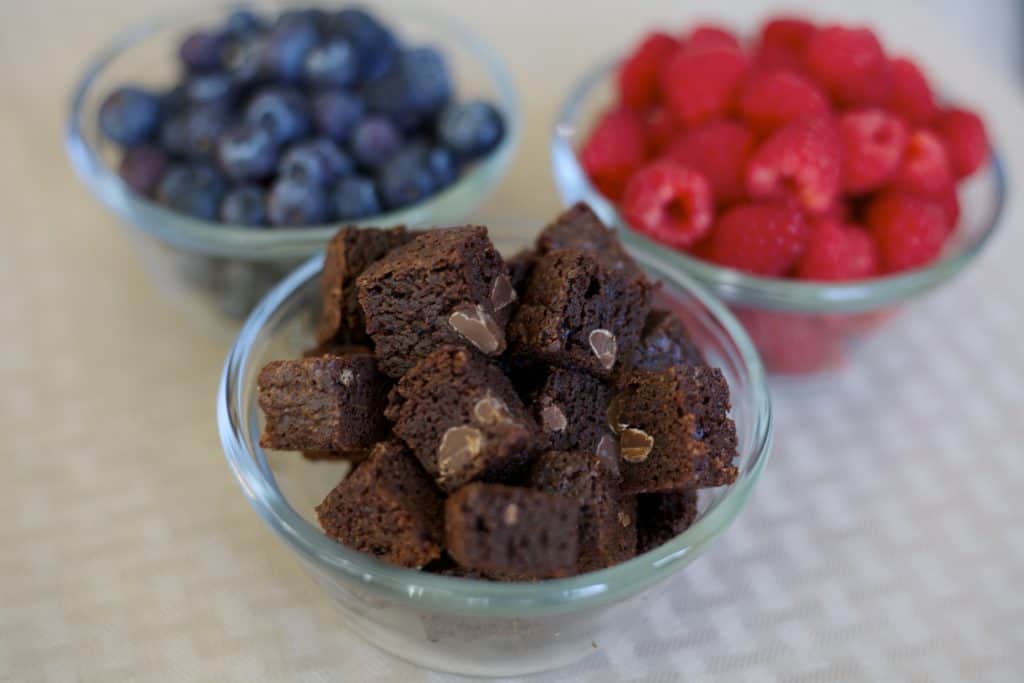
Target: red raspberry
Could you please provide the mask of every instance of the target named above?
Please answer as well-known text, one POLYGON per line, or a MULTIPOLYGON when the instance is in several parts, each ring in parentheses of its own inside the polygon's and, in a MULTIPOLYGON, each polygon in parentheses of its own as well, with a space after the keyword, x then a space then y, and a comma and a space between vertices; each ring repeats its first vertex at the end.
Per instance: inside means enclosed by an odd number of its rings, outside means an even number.
POLYGON ((757 347, 767 369, 770 373, 799 374, 814 373, 842 366, 845 362, 845 334, 829 327, 822 316, 762 309, 741 308, 734 311, 757 347))
POLYGON ((888 103, 888 108, 912 124, 925 125, 933 119, 937 111, 934 95, 926 77, 916 64, 909 59, 900 57, 891 60, 892 87, 888 103))
POLYGON ((803 59, 807 43, 817 29, 811 22, 797 18, 781 16, 764 23, 761 30, 755 60, 759 65, 767 68, 778 67, 803 68, 803 59))
POLYGON ((743 50, 740 43, 732 33, 721 27, 713 25, 698 25, 684 38, 684 45, 686 50, 691 52, 722 47, 739 51, 743 50))
POLYGON ((794 121, 776 131, 755 150, 748 163, 745 174, 747 191, 751 197, 758 199, 792 199, 802 208, 812 213, 823 213, 836 201, 841 181, 841 145, 836 125, 832 117, 822 116, 794 121))
POLYGON ((953 232, 956 228, 958 224, 961 210, 956 185, 952 183, 943 190, 932 197, 932 199, 941 205, 945 213, 949 232, 953 232))
POLYGON ((618 85, 621 101, 628 106, 635 108, 642 108, 655 104, 659 98, 658 85, 660 72, 669 57, 679 45, 675 39, 664 33, 657 32, 646 36, 620 66, 618 74, 618 85))
POLYGON ((647 111, 645 115, 645 122, 647 130, 647 139, 648 149, 653 153, 660 152, 678 133, 680 126, 670 111, 665 106, 658 106, 647 111))
POLYGON ((678 135, 665 150, 666 157, 701 173, 711 184, 717 205, 730 204, 744 197, 743 172, 748 158, 754 146, 754 136, 748 127, 740 123, 727 120, 714 120, 678 135))
POLYGON ((831 109, 825 95, 815 84, 805 77, 789 70, 779 69, 771 71, 761 71, 751 75, 740 90, 738 109, 741 115, 759 134, 765 135, 782 125, 803 116, 825 114, 831 109))
POLYGON ((703 176, 696 172, 670 161, 658 161, 643 167, 630 180, 624 192, 621 209, 626 220, 632 227, 656 240, 677 247, 688 247, 700 240, 710 229, 713 217, 713 203, 711 187, 703 176))
POLYGON ((717 221, 703 253, 711 260, 721 265, 764 276, 782 276, 791 269, 806 249, 809 233, 809 229, 798 209, 785 204, 764 202, 736 205, 724 213, 717 221))
POLYGON ((884 104, 888 98, 891 81, 889 62, 875 34, 867 28, 854 28, 835 25, 821 28, 808 41, 805 58, 807 68, 812 76, 825 88, 836 103, 845 106, 884 104))
POLYGON ((931 195, 941 192, 953 182, 953 175, 945 145, 936 134, 926 129, 918 129, 911 132, 900 164, 893 179, 892 185, 899 189, 918 194, 931 195))
POLYGON ((746 58, 741 51, 720 47, 710 47, 696 51, 678 50, 669 60, 661 74, 661 84, 664 100, 679 121, 687 125, 693 125, 724 115, 732 106, 737 88, 745 73, 747 66, 746 58))
POLYGON ((611 110, 603 115, 584 144, 580 155, 583 167, 596 187, 609 198, 617 201, 630 176, 643 164, 646 154, 646 134, 642 120, 638 114, 628 109, 620 108, 611 110))
POLYGON ((939 256, 948 230, 946 215, 941 205, 933 201, 904 192, 888 191, 875 198, 867 207, 866 222, 878 249, 881 272, 887 273, 899 272, 923 266, 933 261, 939 256))
POLYGON ((948 109, 941 112, 935 122, 935 127, 946 143, 953 169, 958 179, 969 176, 985 164, 988 158, 990 145, 984 124, 978 115, 971 111, 960 109, 948 109))
POLYGON ((878 259, 874 243, 865 229, 857 225, 844 225, 835 221, 827 220, 820 222, 813 227, 807 250, 797 265, 796 274, 800 279, 823 281, 846 281, 863 279, 876 275, 878 270, 878 259))
POLYGON ((843 187, 845 191, 860 194, 879 188, 892 177, 900 165, 907 142, 907 128, 900 119, 878 108, 865 108, 844 112, 839 119, 839 130, 843 147, 843 187))

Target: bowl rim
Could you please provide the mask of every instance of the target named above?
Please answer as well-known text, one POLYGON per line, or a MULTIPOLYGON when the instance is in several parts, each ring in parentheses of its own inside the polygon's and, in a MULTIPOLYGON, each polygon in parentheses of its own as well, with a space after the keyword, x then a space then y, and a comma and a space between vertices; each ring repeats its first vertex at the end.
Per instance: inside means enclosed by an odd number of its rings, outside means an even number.
MULTIPOLYGON (((64 131, 65 149, 79 178, 103 204, 137 228, 175 247, 208 255, 259 260, 305 258, 318 249, 343 225, 403 224, 413 226, 429 223, 432 208, 455 199, 454 194, 464 201, 483 194, 477 187, 477 180, 489 190, 508 165, 520 141, 522 123, 519 97, 512 74, 499 55, 478 36, 457 20, 440 11, 406 3, 402 0, 372 3, 370 9, 388 16, 399 14, 433 26, 452 38, 476 57, 496 92, 496 103, 505 119, 505 134, 499 145, 486 156, 473 162, 457 181, 425 201, 394 211, 356 220, 292 228, 280 227, 261 229, 200 219, 166 208, 132 189, 104 159, 85 131, 96 122, 88 120, 87 102, 101 74, 114 59, 159 31, 178 25, 183 29, 218 12, 226 14, 239 9, 266 11, 267 2, 250 1, 220 3, 215 7, 195 3, 182 10, 165 12, 155 17, 137 22, 118 32, 88 62, 72 89, 64 131)), ((285 1, 276 9, 285 9, 291 2, 285 1)))
POLYGON ((732 304, 779 310, 813 313, 853 313, 887 307, 926 292, 949 280, 978 256, 1001 226, 1008 195, 1008 178, 1005 164, 996 144, 992 143, 989 163, 996 196, 982 231, 970 241, 952 253, 947 252, 928 267, 862 281, 832 283, 757 276, 704 261, 652 240, 629 226, 613 202, 602 195, 590 181, 580 162, 573 145, 584 122, 578 121, 588 96, 615 74, 623 56, 619 55, 601 61, 586 71, 570 89, 558 112, 551 134, 550 155, 553 173, 564 204, 586 201, 602 219, 618 228, 623 240, 641 249, 658 251, 720 297, 732 304))
POLYGON ((253 343, 266 326, 322 270, 323 254, 312 257, 269 292, 251 313, 227 355, 216 398, 218 427, 225 458, 249 502, 272 531, 315 567, 341 573, 381 597, 423 609, 474 616, 524 617, 577 611, 623 600, 661 581, 685 566, 684 557, 698 555, 711 540, 727 528, 743 507, 771 452, 775 426, 764 368, 749 336, 728 309, 678 268, 652 254, 633 252, 644 268, 689 294, 723 331, 735 348, 739 372, 746 374, 748 395, 752 406, 753 436, 748 463, 738 478, 693 525, 682 534, 655 549, 613 567, 568 578, 526 583, 502 583, 451 577, 393 566, 334 542, 292 508, 273 481, 262 449, 254 442, 255 453, 248 449, 240 426, 244 421, 239 412, 245 400, 239 379, 248 364, 253 343))

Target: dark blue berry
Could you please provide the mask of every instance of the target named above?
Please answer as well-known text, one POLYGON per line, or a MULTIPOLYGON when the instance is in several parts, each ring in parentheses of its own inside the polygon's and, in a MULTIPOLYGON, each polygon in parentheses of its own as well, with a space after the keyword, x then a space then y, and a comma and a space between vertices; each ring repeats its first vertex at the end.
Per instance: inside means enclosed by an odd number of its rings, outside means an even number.
POLYGON ((353 220, 373 216, 382 212, 380 201, 378 197, 375 185, 371 179, 360 176, 352 176, 340 179, 331 196, 336 220, 353 220))
POLYGON ((333 184, 338 178, 351 174, 354 169, 353 161, 330 140, 324 137, 294 144, 284 154, 278 167, 279 177, 326 186, 333 184))
POLYGON ((200 30, 188 35, 179 46, 178 54, 182 63, 187 70, 194 73, 201 73, 216 69, 220 62, 220 52, 224 42, 224 35, 217 33, 200 30))
POLYGON ((134 147, 127 148, 122 157, 119 169, 119 175, 134 191, 146 196, 153 196, 169 162, 168 156, 161 148, 151 145, 142 145, 134 147))
POLYGON ((140 144, 157 131, 161 121, 161 97, 137 87, 127 86, 116 90, 104 100, 99 111, 99 126, 105 136, 116 143, 126 146, 140 144))
POLYGON ((265 39, 259 34, 255 35, 232 37, 226 41, 221 51, 220 64, 223 71, 230 76, 232 82, 237 86, 244 86, 253 83, 263 75, 262 61, 265 50, 265 39))
POLYGON ((303 9, 291 9, 285 10, 278 14, 273 23, 272 30, 284 28, 289 28, 300 25, 312 28, 318 30, 321 23, 325 20, 328 15, 324 10, 313 8, 307 8, 303 9))
POLYGON ((254 180, 267 177, 274 171, 278 160, 278 147, 270 133, 267 129, 252 123, 241 123, 230 129, 220 136, 217 143, 217 159, 222 169, 228 176, 238 180, 254 180))
POLYGON ((304 64, 304 76, 307 82, 319 86, 327 86, 346 87, 354 84, 358 75, 358 57, 352 45, 346 40, 339 38, 334 38, 312 49, 306 56, 304 64))
POLYGON ((262 18, 250 11, 241 9, 232 12, 224 23, 223 29, 225 34, 235 37, 246 37, 260 34, 266 31, 266 25, 262 18))
POLYGON ((256 94, 246 108, 244 116, 246 121, 265 127, 279 145, 304 137, 310 131, 311 123, 308 101, 299 91, 284 87, 269 87, 256 94))
POLYGON ((185 113, 185 130, 187 150, 187 155, 194 159, 212 159, 216 152, 217 141, 232 122, 228 109, 216 104, 194 106, 185 113))
POLYGON ((189 155, 188 123, 186 113, 182 112, 164 120, 159 131, 159 142, 161 147, 171 155, 181 157, 189 155))
POLYGON ((445 108, 437 122, 437 139, 463 161, 481 157, 494 149, 504 137, 504 124, 501 114, 489 103, 481 101, 472 101, 464 103, 452 104, 445 108))
POLYGON ((220 204, 226 189, 226 181, 213 166, 206 164, 180 164, 169 167, 158 185, 157 192, 158 201, 170 208, 188 215, 207 220, 217 220, 220 204))
POLYGON ((329 212, 326 190, 319 185, 287 178, 276 180, 271 190, 268 202, 268 213, 271 224, 281 226, 300 226, 321 224, 328 220, 329 212))
POLYGON ((312 115, 317 131, 321 134, 341 143, 348 141, 354 129, 364 114, 364 106, 362 100, 358 97, 343 91, 328 90, 315 94, 311 100, 312 115))
POLYGON ((385 207, 390 210, 401 208, 419 202, 437 192, 442 186, 442 181, 448 177, 444 160, 439 160, 443 177, 439 177, 438 172, 432 159, 432 149, 424 144, 413 144, 406 147, 381 168, 377 178, 379 195, 385 207))
POLYGON ((434 178, 437 192, 455 182, 459 176, 459 167, 457 159, 451 151, 444 147, 434 146, 427 151, 424 162, 434 178))
POLYGON ((236 85, 230 73, 218 71, 207 73, 191 75, 184 81, 183 85, 186 98, 191 104, 208 105, 230 106, 236 91, 236 85))
POLYGON ((381 117, 369 117, 364 119, 358 124, 353 132, 350 144, 350 150, 353 156, 360 165, 371 169, 380 167, 390 159, 400 150, 402 143, 402 136, 393 123, 388 119, 381 117))
POLYGON ((301 77, 306 56, 317 44, 319 40, 318 32, 312 24, 296 21, 275 26, 267 35, 263 55, 263 66, 266 73, 272 77, 285 81, 295 82, 301 77))
POLYGON ((404 50, 399 56, 396 66, 382 78, 366 87, 364 94, 368 108, 373 112, 387 116, 404 130, 411 130, 429 120, 442 110, 451 98, 452 88, 446 64, 439 52, 429 46, 404 50))
POLYGON ((346 39, 354 48, 358 58, 360 81, 367 82, 376 80, 389 71, 395 60, 398 49, 397 41, 390 31, 364 10, 357 8, 350 8, 336 12, 325 21, 324 25, 326 34, 346 39))
POLYGON ((219 216, 221 221, 227 224, 259 227, 267 225, 269 221, 267 210, 267 193, 262 187, 255 185, 243 185, 232 189, 225 195, 221 203, 219 216))

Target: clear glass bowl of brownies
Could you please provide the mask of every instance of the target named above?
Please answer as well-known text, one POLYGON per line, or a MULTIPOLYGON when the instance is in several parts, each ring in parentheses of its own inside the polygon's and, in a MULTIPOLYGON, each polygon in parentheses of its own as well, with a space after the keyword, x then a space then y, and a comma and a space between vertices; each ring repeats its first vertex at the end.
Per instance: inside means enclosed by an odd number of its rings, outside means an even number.
POLYGON ((323 257, 314 257, 271 291, 250 315, 227 359, 217 400, 219 428, 228 462, 254 508, 341 610, 345 624, 382 650, 435 670, 472 675, 514 675, 547 670, 581 658, 625 633, 645 602, 671 589, 675 600, 687 600, 679 575, 734 520, 766 464, 772 441, 771 411, 762 365, 748 336, 728 311, 656 252, 629 252, 585 205, 577 205, 543 229, 535 242, 475 225, 413 233, 401 229, 345 228, 334 237, 323 257))

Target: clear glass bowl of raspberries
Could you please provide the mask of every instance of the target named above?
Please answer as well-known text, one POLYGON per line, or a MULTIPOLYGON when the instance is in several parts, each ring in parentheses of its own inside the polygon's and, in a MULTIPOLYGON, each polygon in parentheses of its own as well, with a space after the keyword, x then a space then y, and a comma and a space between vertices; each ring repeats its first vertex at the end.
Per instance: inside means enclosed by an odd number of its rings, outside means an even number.
MULTIPOLYGON (((772 446, 772 416, 764 373, 756 350, 736 319, 674 264, 649 250, 627 253, 587 210, 579 207, 566 213, 548 233, 549 257, 524 258, 522 225, 507 229, 454 228, 415 239, 399 231, 342 231, 323 256, 313 257, 274 288, 249 316, 227 358, 217 399, 219 427, 226 458, 250 504, 340 611, 343 623, 378 648, 431 669, 473 676, 517 675, 548 670, 585 657, 628 632, 632 620, 671 591, 672 601, 687 604, 686 566, 704 552, 733 521, 756 484, 772 446), (530 386, 539 367, 521 368, 487 341, 498 316, 471 325, 472 313, 456 306, 446 323, 464 337, 462 345, 422 349, 420 342, 447 332, 427 321, 418 336, 390 330, 394 307, 365 307, 365 329, 376 349, 318 343, 346 322, 326 311, 353 311, 344 304, 356 270, 359 297, 421 298, 415 308, 432 311, 433 290, 457 292, 448 274, 424 283, 424 294, 393 290, 425 263, 426 252, 448 259, 478 247, 501 252, 510 270, 487 289, 496 311, 513 304, 507 340, 516 345, 515 322, 550 275, 522 271, 523 262, 558 264, 566 254, 613 264, 599 277, 659 280, 663 285, 653 303, 660 312, 631 353, 671 353, 663 322, 673 320, 686 329, 691 360, 694 373, 722 371, 735 428, 735 458, 729 466, 731 485, 636 497, 637 513, 612 515, 606 528, 634 528, 634 546, 623 560, 602 561, 595 550, 623 546, 603 535, 584 547, 585 526, 578 527, 580 543, 572 570, 555 570, 570 532, 550 537, 539 531, 552 519, 532 502, 551 497, 576 510, 576 501, 544 492, 573 470, 564 467, 576 457, 620 464, 623 483, 649 463, 643 443, 627 445, 626 412, 638 408, 613 401, 622 452, 583 451, 535 452, 524 473, 501 475, 531 477, 517 485, 460 481, 474 476, 463 456, 473 430, 467 425, 448 428, 438 447, 421 454, 419 443, 449 406, 473 406, 467 416, 485 435, 472 452, 488 461, 513 452, 531 418, 522 418, 519 397, 540 414, 532 424, 554 438, 585 438, 581 410, 598 394, 619 385, 600 379, 607 366, 619 370, 638 362, 622 348, 621 363, 605 365, 608 338, 590 341, 599 364, 580 376, 579 404, 559 392, 575 386, 545 383, 536 402, 530 386), (498 528, 464 521, 461 509, 495 502, 502 502, 495 524, 525 537, 496 545, 488 558, 520 557, 516 576, 490 573, 472 542, 498 528), (332 458, 318 449, 352 447, 393 427, 394 433, 365 452, 332 458), (443 554, 437 555, 436 504, 451 489, 444 508, 443 554), (372 391, 382 373, 397 377, 391 393, 372 391), (554 541, 554 553, 512 550, 554 541), (349 405, 339 420, 315 407, 349 405), (588 557, 606 568, 589 571, 583 565, 588 557), (345 253, 374 254, 378 258, 337 258, 345 253), (305 439, 304 457, 295 451, 295 438, 305 439), (387 409, 366 412, 386 395, 387 409), (341 403, 323 401, 324 392, 341 396, 341 403), (567 240, 592 256, 557 244, 567 240), (410 353, 422 359, 406 370, 410 353), (466 246, 452 251, 450 238, 466 246)), ((693 457, 716 447, 703 421, 687 434, 707 445, 693 457)), ((580 524, 615 499, 605 497, 580 511, 580 524)), ((593 429, 613 429, 602 407, 593 429)), ((603 464, 582 480, 604 482, 603 464)), ((663 377, 675 376, 680 365, 672 365, 663 377)))
POLYGON ((455 222, 469 215, 503 176, 519 137, 520 116, 514 84, 505 66, 487 45, 453 19, 413 5, 377 2, 309 9, 293 2, 265 1, 194 9, 147 21, 118 34, 90 61, 73 92, 65 142, 75 169, 91 192, 126 225, 156 282, 195 317, 216 327, 233 327, 277 280, 322 247, 340 224, 351 223, 422 226, 455 222))
POLYGON ((570 90, 553 134, 552 160, 556 182, 566 205, 586 200, 603 219, 624 229, 626 241, 645 250, 658 250, 723 299, 746 326, 771 373, 806 374, 841 368, 858 341, 884 324, 903 303, 950 280, 980 253, 999 225, 1007 191, 1005 172, 980 117, 951 95, 949 101, 937 93, 962 92, 969 99, 969 85, 930 83, 922 66, 909 57, 886 52, 873 31, 865 27, 811 22, 797 16, 769 18, 753 31, 740 34, 712 23, 648 33, 622 57, 598 65, 570 90))

